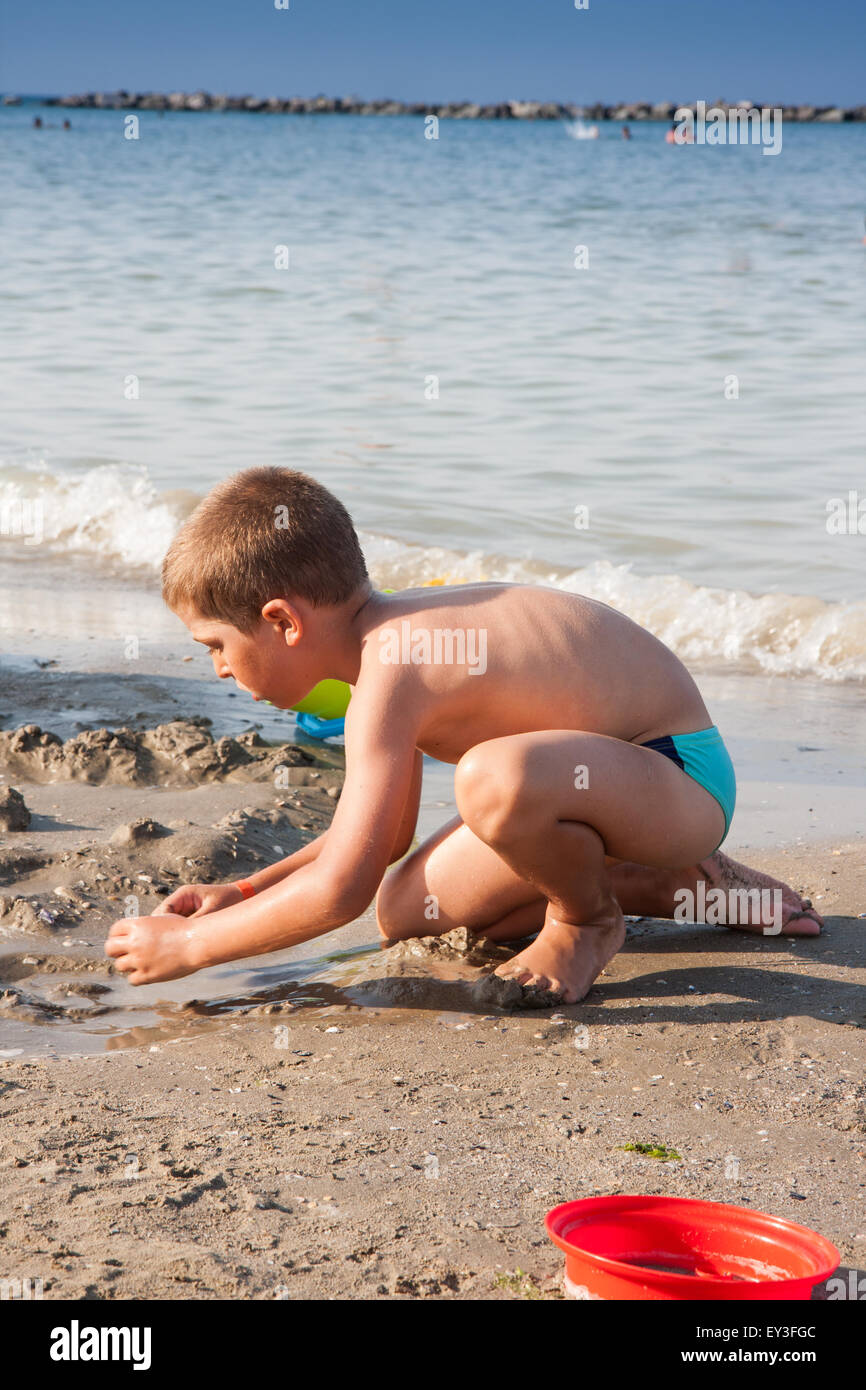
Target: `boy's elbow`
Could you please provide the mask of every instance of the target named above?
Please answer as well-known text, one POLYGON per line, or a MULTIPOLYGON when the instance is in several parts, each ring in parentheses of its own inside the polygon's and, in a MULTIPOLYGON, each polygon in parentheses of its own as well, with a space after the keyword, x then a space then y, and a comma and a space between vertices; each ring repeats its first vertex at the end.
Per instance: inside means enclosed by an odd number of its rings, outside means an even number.
POLYGON ((367 910, 374 899, 387 866, 382 855, 381 859, 372 855, 358 861, 354 856, 348 856, 335 845, 322 852, 317 867, 318 882, 316 896, 321 918, 328 923, 326 930, 345 925, 357 919, 367 910))
POLYGON ((405 837, 400 838, 392 850, 389 860, 389 865, 396 863, 404 857, 412 847, 414 835, 410 835, 405 837))
POLYGON ((371 889, 365 884, 354 884, 335 885, 328 895, 323 914, 327 921, 329 930, 348 924, 360 917, 369 906, 375 895, 375 888, 371 889))

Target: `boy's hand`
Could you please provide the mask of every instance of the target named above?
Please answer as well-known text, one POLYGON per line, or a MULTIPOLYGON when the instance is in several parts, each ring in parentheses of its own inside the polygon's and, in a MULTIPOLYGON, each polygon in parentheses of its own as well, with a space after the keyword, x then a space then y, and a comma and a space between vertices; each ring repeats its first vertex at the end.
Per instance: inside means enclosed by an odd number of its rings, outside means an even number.
POLYGON ((218 885, 194 884, 179 887, 155 909, 153 916, 174 915, 185 917, 202 916, 242 901, 244 896, 235 884, 218 885))
POLYGON ((127 976, 131 984, 139 985, 180 978, 194 972, 201 964, 194 950, 195 931, 184 916, 166 915, 159 917, 122 918, 112 925, 106 943, 105 954, 114 959, 116 969, 127 976))

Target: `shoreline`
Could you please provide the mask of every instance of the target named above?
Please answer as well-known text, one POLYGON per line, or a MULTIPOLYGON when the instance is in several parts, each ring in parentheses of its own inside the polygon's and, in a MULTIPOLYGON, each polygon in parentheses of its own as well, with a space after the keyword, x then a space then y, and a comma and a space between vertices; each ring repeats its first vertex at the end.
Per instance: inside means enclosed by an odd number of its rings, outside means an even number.
MULTIPOLYGON (((343 98, 315 97, 266 98, 212 94, 206 91, 161 93, 154 92, 134 93, 121 89, 113 93, 95 92, 61 96, 22 97, 6 94, 1 101, 4 106, 37 105, 67 109, 115 109, 167 112, 239 112, 273 114, 325 114, 434 116, 450 119, 521 120, 566 120, 585 119, 595 121, 671 122, 677 110, 696 110, 695 102, 677 103, 673 102, 593 103, 583 105, 551 101, 513 100, 484 104, 465 101, 409 103, 386 98, 367 101, 355 96, 343 98)), ((729 103, 721 99, 712 105, 724 111, 778 109, 784 121, 803 123, 845 123, 866 121, 866 105, 847 107, 802 104, 773 107, 768 104, 745 101, 729 103)))

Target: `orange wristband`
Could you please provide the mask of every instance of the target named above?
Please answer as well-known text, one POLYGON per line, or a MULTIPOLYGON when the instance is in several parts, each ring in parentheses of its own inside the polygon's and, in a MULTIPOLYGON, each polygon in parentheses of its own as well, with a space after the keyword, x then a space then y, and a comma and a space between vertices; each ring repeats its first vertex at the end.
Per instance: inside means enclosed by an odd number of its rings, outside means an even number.
POLYGON ((247 880, 241 880, 235 882, 234 886, 238 888, 245 900, 255 896, 256 891, 251 883, 247 880))

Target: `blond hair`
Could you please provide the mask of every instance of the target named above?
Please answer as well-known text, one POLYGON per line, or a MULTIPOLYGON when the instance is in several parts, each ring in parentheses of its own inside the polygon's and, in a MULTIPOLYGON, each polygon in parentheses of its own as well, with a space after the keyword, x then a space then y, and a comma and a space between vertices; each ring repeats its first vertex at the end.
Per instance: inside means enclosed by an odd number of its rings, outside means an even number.
POLYGON ((262 606, 273 598, 301 597, 316 606, 335 605, 348 600, 368 578, 363 554, 349 514, 340 501, 313 478, 301 472, 279 467, 256 467, 241 472, 216 485, 185 522, 165 556, 162 571, 163 599, 172 610, 191 605, 200 616, 227 622, 249 633, 260 619, 262 606))

